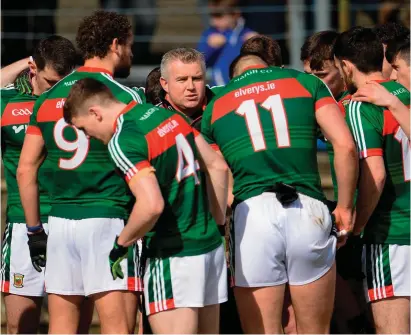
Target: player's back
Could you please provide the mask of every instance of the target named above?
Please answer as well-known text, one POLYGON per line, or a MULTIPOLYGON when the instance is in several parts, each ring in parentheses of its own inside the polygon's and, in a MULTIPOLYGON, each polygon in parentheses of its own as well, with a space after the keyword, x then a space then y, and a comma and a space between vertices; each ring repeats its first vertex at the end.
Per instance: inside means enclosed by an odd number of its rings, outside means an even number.
POLYGON ((100 69, 82 67, 68 75, 40 97, 35 105, 33 114, 30 120, 30 125, 27 132, 33 134, 41 134, 44 140, 49 164, 45 172, 48 178, 48 183, 47 187, 50 191, 52 209, 50 215, 72 219, 79 219, 97 217, 127 217, 131 196, 126 184, 116 172, 115 167, 108 155, 107 147, 97 140, 90 139, 81 131, 67 124, 63 117, 63 106, 71 87, 77 80, 87 77, 92 77, 105 83, 111 90, 118 100, 128 103, 134 100, 140 102, 137 94, 130 89, 119 84, 107 73, 100 69))
MULTIPOLYGON (((208 208, 208 202, 206 191, 205 176, 200 171, 197 149, 195 143, 195 136, 192 129, 184 116, 176 112, 148 105, 139 105, 132 110, 120 116, 117 122, 117 132, 121 135, 114 136, 109 145, 113 152, 118 152, 118 147, 131 146, 139 147, 139 152, 144 153, 144 162, 137 164, 137 170, 143 164, 149 164, 155 168, 155 172, 165 203, 165 207, 153 230, 147 234, 146 239, 147 253, 148 257, 189 256, 206 253, 218 247, 222 242, 217 226, 208 208)), ((131 157, 139 161, 137 157, 131 157)), ((121 157, 116 158, 121 161, 121 157)))
MULTIPOLYGON (((410 150, 410 142, 391 112, 383 107, 379 107, 372 104, 352 101, 348 108, 346 117, 357 144, 360 158, 366 158, 370 156, 382 156, 384 160, 386 179, 382 194, 375 210, 366 226, 364 236, 366 241, 371 243, 410 244, 410 186, 411 172, 410 161, 411 157, 410 150)), ((399 83, 392 81, 387 81, 381 83, 387 90, 398 97, 403 104, 410 106, 410 92, 399 83)))
POLYGON ((324 200, 317 163, 317 151, 316 142, 318 126, 316 120, 315 113, 321 106, 335 102, 325 84, 314 76, 293 70, 271 67, 248 70, 232 80, 211 104, 203 117, 202 131, 210 143, 214 140, 223 154, 231 169, 234 179, 234 197, 240 202, 262 193, 280 181, 295 186, 299 192, 320 200, 324 200))
MULTIPOLYGON (((7 222, 25 222, 24 214, 21 203, 16 177, 17 168, 26 131, 35 102, 38 97, 34 95, 22 94, 12 85, 1 90, 1 146, 4 171, 7 188, 7 222)), ((48 195, 43 186, 43 175, 45 164, 40 167, 39 174, 39 179, 40 183, 39 192, 41 204, 40 211, 43 222, 46 222, 47 216, 50 209, 48 195)))

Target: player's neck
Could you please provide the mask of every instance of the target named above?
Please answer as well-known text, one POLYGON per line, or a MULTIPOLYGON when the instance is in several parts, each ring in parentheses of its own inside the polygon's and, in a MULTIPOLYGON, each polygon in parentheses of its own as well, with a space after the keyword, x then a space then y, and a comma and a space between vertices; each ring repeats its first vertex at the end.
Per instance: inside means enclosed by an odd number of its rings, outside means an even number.
POLYGON ((356 83, 358 85, 355 85, 359 88, 363 86, 368 82, 373 81, 378 81, 385 80, 385 79, 382 74, 382 72, 375 72, 373 73, 367 74, 363 74, 359 75, 357 80, 356 83))
POLYGON ((98 68, 106 70, 113 74, 114 74, 114 65, 112 61, 106 58, 92 57, 94 58, 87 59, 84 64, 85 68, 86 67, 98 68))

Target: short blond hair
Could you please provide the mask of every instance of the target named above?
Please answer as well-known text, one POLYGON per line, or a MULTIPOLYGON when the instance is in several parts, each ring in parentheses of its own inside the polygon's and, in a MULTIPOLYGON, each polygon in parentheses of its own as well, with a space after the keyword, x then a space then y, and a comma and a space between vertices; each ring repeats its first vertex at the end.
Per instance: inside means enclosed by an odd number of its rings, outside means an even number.
POLYGON ((176 48, 169 51, 163 55, 161 62, 160 69, 161 75, 164 79, 166 76, 168 64, 173 61, 178 60, 185 64, 189 64, 193 63, 198 62, 200 63, 205 75, 206 70, 205 59, 204 55, 200 52, 192 48, 180 47, 182 48, 176 48))

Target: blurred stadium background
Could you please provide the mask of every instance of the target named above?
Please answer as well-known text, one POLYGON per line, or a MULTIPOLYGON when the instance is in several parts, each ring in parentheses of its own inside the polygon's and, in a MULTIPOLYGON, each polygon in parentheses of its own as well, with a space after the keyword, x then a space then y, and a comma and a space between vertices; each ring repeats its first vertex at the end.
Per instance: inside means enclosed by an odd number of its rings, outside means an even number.
MULTIPOLYGON (((54 33, 64 36, 74 41, 77 28, 80 20, 102 6, 127 14, 133 23, 135 33, 134 62, 130 77, 122 82, 127 85, 144 86, 146 76, 151 69, 159 64, 162 54, 172 48, 180 46, 196 47, 202 32, 208 25, 208 14, 207 0, 22 0, 18 1, 3 0, 1 5, 2 35, 1 62, 2 66, 28 56, 34 43, 40 39, 54 33)), ((258 32, 279 40, 283 50, 284 64, 301 70, 300 58, 300 49, 305 38, 316 31, 328 29, 343 31, 354 25, 360 25, 369 27, 390 21, 397 21, 410 26, 410 0, 239 0, 239 5, 248 26, 258 32)), ((332 199, 332 187, 327 154, 319 151, 318 158, 323 186, 328 197, 332 199)), ((1 187, 1 200, 2 208, 1 231, 3 232, 5 219, 4 215, 7 196, 2 172, 1 187)), ((1 330, 5 334, 5 320, 4 307, 2 303, 1 316, 1 330)), ((44 312, 41 333, 47 333, 47 312, 44 312)), ((98 321, 95 314, 91 333, 99 332, 98 321)))

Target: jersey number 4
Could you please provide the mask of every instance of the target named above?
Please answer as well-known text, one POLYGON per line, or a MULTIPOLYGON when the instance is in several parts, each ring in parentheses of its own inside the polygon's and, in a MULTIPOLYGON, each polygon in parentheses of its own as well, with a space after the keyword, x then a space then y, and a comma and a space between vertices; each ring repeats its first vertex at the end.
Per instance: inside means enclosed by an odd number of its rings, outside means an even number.
POLYGON ((59 168, 66 170, 72 170, 77 168, 83 163, 87 156, 89 149, 89 140, 83 131, 79 130, 71 125, 67 124, 62 117, 59 121, 57 121, 54 127, 54 132, 53 132, 56 145, 62 150, 68 152, 72 152, 74 153, 72 157, 68 159, 66 158, 59 158, 59 168), (72 141, 67 140, 64 136, 64 129, 67 127, 71 127, 75 131, 76 135, 76 140, 72 141))
POLYGON ((196 184, 200 183, 197 173, 197 170, 199 170, 199 164, 197 160, 195 160, 194 154, 190 145, 184 135, 180 133, 175 137, 175 141, 178 154, 178 158, 176 176, 177 181, 179 182, 185 178, 190 177, 188 176, 193 176, 196 184))
POLYGON ((410 181, 411 179, 411 165, 410 161, 411 157, 411 152, 410 141, 400 126, 393 137, 401 144, 402 152, 403 165, 404 177, 405 181, 410 181))
MULTIPOLYGON (((290 147, 290 139, 286 114, 280 95, 276 94, 268 97, 264 102, 260 104, 261 107, 271 112, 272 119, 278 146, 280 148, 290 147)), ((266 145, 265 138, 261 124, 259 114, 255 100, 251 99, 242 102, 236 112, 238 114, 246 118, 245 119, 246 123, 253 147, 255 152, 256 151, 266 150, 266 145)))

